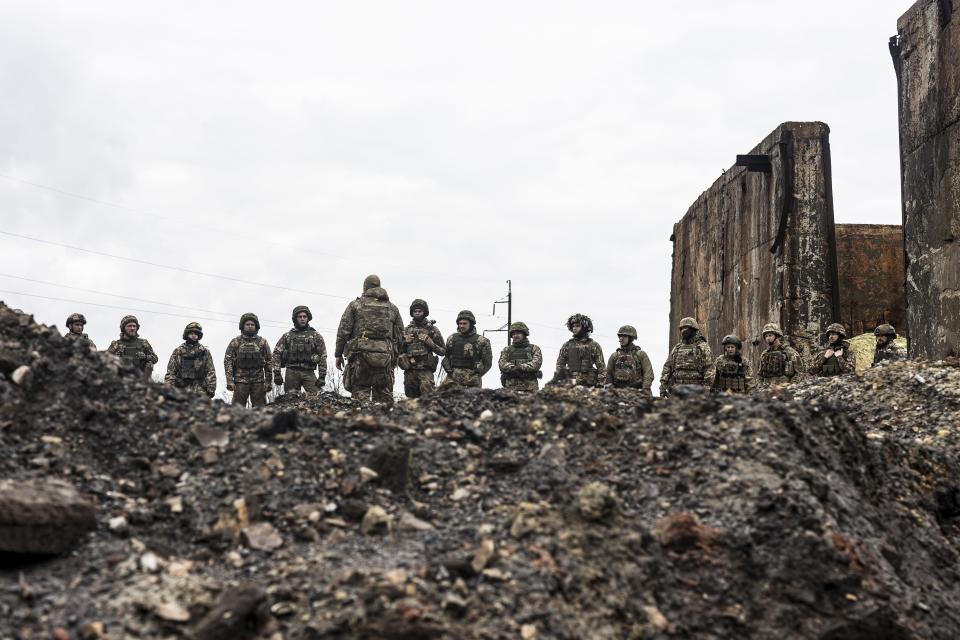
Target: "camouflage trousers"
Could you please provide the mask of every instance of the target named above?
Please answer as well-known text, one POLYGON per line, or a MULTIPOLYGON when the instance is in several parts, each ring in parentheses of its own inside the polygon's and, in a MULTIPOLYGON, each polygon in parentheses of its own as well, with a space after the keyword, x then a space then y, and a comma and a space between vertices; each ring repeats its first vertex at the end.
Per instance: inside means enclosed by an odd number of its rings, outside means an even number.
POLYGON ((482 378, 479 374, 472 370, 468 369, 453 368, 448 374, 441 386, 442 388, 459 387, 464 388, 475 387, 477 388, 482 387, 482 378))
POLYGON ((344 377, 345 381, 345 388, 350 392, 352 397, 361 400, 370 400, 377 402, 390 404, 394 402, 393 394, 394 378, 393 369, 379 368, 371 368, 360 358, 354 358, 348 362, 344 377))
POLYGON ((264 382, 254 382, 244 383, 236 382, 231 405, 234 405, 246 407, 248 398, 253 408, 265 406, 266 402, 267 384, 264 382))
POLYGON ((537 379, 529 379, 504 377, 502 381, 505 389, 522 392, 536 392, 539 388, 539 384, 537 379))
POLYGON ((652 392, 650 387, 643 387, 641 382, 619 382, 615 381, 609 386, 620 389, 627 388, 634 389, 643 392, 644 394, 652 397, 652 392))
POLYGON ((405 395, 409 398, 418 398, 426 395, 434 391, 434 372, 425 370, 408 370, 404 372, 404 389, 405 395))
POLYGON ((292 368, 288 367, 285 372, 283 388, 285 392, 299 392, 301 387, 306 394, 315 394, 319 393, 321 388, 318 382, 318 378, 314 370, 292 368))
POLYGON ((198 383, 191 383, 189 384, 181 382, 177 382, 174 386, 194 394, 212 398, 214 394, 214 391, 209 391, 200 384, 198 383))
POLYGON ((574 384, 578 386, 586 386, 590 387, 597 386, 598 378, 598 372, 594 369, 589 371, 581 372, 577 372, 574 374, 574 384))

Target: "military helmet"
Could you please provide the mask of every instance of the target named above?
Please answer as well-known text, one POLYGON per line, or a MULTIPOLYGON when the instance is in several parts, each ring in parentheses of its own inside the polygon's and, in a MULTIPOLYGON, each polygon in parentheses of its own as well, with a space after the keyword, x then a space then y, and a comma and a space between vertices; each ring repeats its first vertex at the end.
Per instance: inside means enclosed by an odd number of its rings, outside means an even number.
POLYGON ((136 324, 139 331, 140 324, 136 316, 130 315, 125 315, 120 322, 120 326, 121 334, 124 330, 126 325, 132 323, 136 324))
POLYGON ((260 330, 260 323, 256 314, 249 312, 243 314, 240 318, 239 324, 239 328, 242 333, 244 326, 245 321, 252 320, 255 324, 257 332, 260 330))
POLYGON ((78 322, 85 325, 87 322, 84 315, 79 313, 74 313, 67 317, 66 322, 66 327, 76 322, 78 322))
POLYGON ((199 323, 195 322, 191 322, 186 325, 182 336, 185 341, 187 338, 187 334, 193 332, 198 334, 199 338, 203 338, 203 331, 202 327, 199 323))
POLYGON ((458 321, 464 319, 468 320, 472 325, 476 325, 476 320, 474 314, 469 310, 463 310, 458 313, 456 320, 458 321))
POLYGON ((381 285, 380 277, 375 274, 371 274, 366 277, 363 282, 363 290, 366 291, 372 288, 378 287, 382 286, 381 285))
POLYGON ((592 321, 588 316, 578 313, 569 317, 566 324, 568 330, 572 330, 572 325, 575 323, 579 323, 585 333, 592 333, 593 329, 594 329, 592 321))
POLYGON ((889 336, 893 339, 897 338, 897 333, 894 327, 891 324, 885 323, 875 327, 874 332, 875 336, 889 336))
POLYGON ((308 318, 308 322, 312 320, 313 318, 312 314, 309 308, 305 305, 298 305, 293 309, 291 317, 292 321, 296 324, 296 316, 301 312, 305 312, 308 318))
POLYGON ((624 325, 618 330, 617 335, 619 336, 624 335, 635 339, 639 338, 636 329, 632 326, 628 325, 624 325))
POLYGON ((524 322, 517 321, 511 323, 509 327, 510 334, 517 332, 522 332, 524 335, 529 337, 530 333, 529 329, 524 322))
POLYGON ((429 309, 428 305, 426 301, 422 299, 416 299, 410 304, 409 312, 412 317, 414 308, 419 307, 423 310, 425 316, 429 316, 429 309))
POLYGON ((768 333, 772 333, 779 337, 783 338, 783 333, 781 329, 778 324, 774 323, 769 323, 764 325, 760 335, 764 335, 768 333))
POLYGON ((699 331, 700 327, 695 319, 691 317, 682 318, 678 326, 679 329, 690 328, 694 329, 695 331, 699 331))
POLYGON ((742 347, 742 342, 740 338, 735 335, 731 334, 724 337, 721 343, 723 345, 731 344, 735 345, 738 349, 742 347))
POLYGON ((846 331, 842 324, 838 323, 833 323, 828 325, 825 332, 827 334, 832 333, 836 333, 842 338, 846 338, 846 331))

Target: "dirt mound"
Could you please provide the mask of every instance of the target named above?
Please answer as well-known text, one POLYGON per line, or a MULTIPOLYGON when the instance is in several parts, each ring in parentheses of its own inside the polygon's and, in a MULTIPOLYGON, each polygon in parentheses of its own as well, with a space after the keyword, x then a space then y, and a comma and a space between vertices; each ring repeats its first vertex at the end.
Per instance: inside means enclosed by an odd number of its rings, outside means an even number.
POLYGON ((742 398, 691 391, 663 401, 627 391, 551 389, 526 397, 499 390, 448 391, 386 409, 328 395, 312 400, 290 395, 262 411, 237 410, 141 380, 107 356, 83 352, 25 315, 0 307, 0 479, 64 479, 96 504, 98 529, 70 555, 16 564, 0 603, 0 637, 124 637, 457 638, 647 638, 687 637, 952 638, 960 633, 957 565, 960 459, 956 430, 960 416, 960 370, 940 364, 892 363, 862 376, 803 382, 775 396, 742 398))

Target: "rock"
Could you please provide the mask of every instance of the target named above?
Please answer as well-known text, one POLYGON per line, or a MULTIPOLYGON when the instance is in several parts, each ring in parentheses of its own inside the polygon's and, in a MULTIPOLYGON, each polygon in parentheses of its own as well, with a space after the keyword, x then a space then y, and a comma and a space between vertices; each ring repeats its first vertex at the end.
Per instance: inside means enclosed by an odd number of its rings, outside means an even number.
POLYGON ((283 539, 273 526, 267 522, 259 522, 250 525, 242 530, 243 539, 246 545, 252 549, 272 551, 283 545, 283 539))
POLYGON ((190 621, 191 616, 190 612, 181 605, 174 603, 163 603, 154 607, 154 613, 159 617, 168 621, 181 623, 190 621))
POLYGON ((712 543, 723 531, 701 525, 692 513, 684 512, 670 514, 657 521, 654 532, 663 546, 671 551, 684 552, 696 548, 704 550, 709 549, 712 543))
POLYGON ((189 631, 188 637, 194 640, 252 640, 270 619, 269 602, 265 589, 252 585, 244 585, 225 592, 214 607, 198 622, 197 626, 189 631))
POLYGON ((441 606, 446 610, 450 611, 457 616, 463 616, 466 612, 468 608, 467 601, 459 595, 452 593, 448 593, 444 595, 441 606))
POLYGON ((479 419, 481 421, 486 421, 491 420, 494 416, 493 412, 490 409, 486 409, 481 412, 479 419))
POLYGON ((359 468, 359 473, 362 483, 370 482, 379 478, 379 473, 367 467, 363 466, 359 468))
POLYGON ((410 468, 412 457, 411 447, 392 441, 385 444, 378 445, 371 454, 367 466, 378 474, 380 485, 396 493, 407 493, 410 479, 410 468))
POLYGON ((229 434, 226 430, 215 427, 202 425, 194 426, 192 433, 202 448, 213 447, 226 447, 229 443, 229 434))
POLYGON ((646 615, 649 623, 651 625, 658 631, 667 631, 670 625, 668 620, 656 606, 643 606, 642 608, 646 615))
POLYGON ((607 519, 614 513, 617 507, 617 499, 615 493, 605 484, 598 482, 591 482, 583 487, 577 494, 576 507, 579 514, 587 521, 598 521, 607 519))
POLYGON ((451 495, 451 500, 456 502, 464 500, 470 496, 470 492, 467 488, 459 487, 451 495))
POLYGON ((213 465, 219 462, 219 454, 216 448, 208 448, 203 451, 202 456, 203 462, 207 465, 213 465))
POLYGON ((476 550, 471 563, 472 568, 475 573, 479 573, 488 565, 495 555, 495 545, 493 540, 488 538, 483 540, 476 550))
POLYGON ((365 535, 378 535, 388 533, 391 527, 391 519, 388 513, 380 506, 371 506, 365 514, 361 523, 361 532, 365 535))
POLYGON ((529 624, 525 624, 521 626, 521 636, 522 640, 535 640, 538 636, 538 632, 536 626, 529 624))
POLYGON ((96 517, 93 505, 81 496, 71 484, 57 480, 29 481, 2 480, 0 484, 0 551, 20 553, 59 554, 71 548, 88 532, 96 529, 96 517))
POLYGON ((159 569, 160 562, 157 556, 153 552, 148 552, 140 556, 139 563, 142 570, 149 573, 156 573, 159 569))
POLYGON ((122 533, 128 531, 128 522, 126 518, 122 516, 116 516, 108 520, 108 526, 109 530, 118 533, 122 533))
POLYGON ((17 385, 27 389, 31 386, 33 377, 30 367, 23 365, 15 369, 10 376, 12 381, 17 385))
POLYGON ((418 531, 434 531, 435 529, 434 525, 424 520, 420 519, 408 512, 402 512, 399 518, 397 527, 401 530, 418 531))

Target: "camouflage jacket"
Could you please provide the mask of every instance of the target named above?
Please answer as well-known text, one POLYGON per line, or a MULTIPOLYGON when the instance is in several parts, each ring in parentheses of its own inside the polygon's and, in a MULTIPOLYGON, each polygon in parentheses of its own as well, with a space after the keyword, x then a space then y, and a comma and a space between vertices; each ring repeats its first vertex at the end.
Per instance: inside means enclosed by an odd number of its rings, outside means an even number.
POLYGON ((703 335, 698 332, 690 342, 679 341, 671 351, 663 367, 660 379, 661 392, 666 393, 676 385, 683 384, 698 384, 711 387, 715 375, 712 352, 703 335))
MULTIPOLYGON (((346 349, 349 357, 348 343, 358 337, 358 321, 363 298, 369 297, 389 303, 388 293, 381 287, 374 287, 363 292, 362 296, 349 303, 342 316, 338 328, 335 349, 335 357, 343 357, 346 349)), ((392 311, 392 329, 389 340, 392 344, 394 353, 398 355, 404 329, 400 313, 396 306, 391 303, 392 311)))
POLYGON ((277 342, 272 354, 272 365, 274 370, 278 371, 283 368, 289 368, 305 370, 317 370, 318 379, 322 381, 326 380, 327 360, 327 353, 324 339, 316 330, 308 326, 302 329, 294 328, 282 335, 277 342), (296 349, 296 354, 291 349, 291 338, 294 338, 293 344, 296 349))
POLYGON ((871 367, 882 361, 898 361, 908 358, 907 351, 900 346, 891 341, 883 347, 876 347, 871 367))
POLYGON ((185 342, 174 349, 169 359, 164 379, 165 383, 178 387, 191 389, 205 394, 212 397, 216 391, 217 381, 215 367, 212 355, 208 349, 199 343, 185 342))
MULTIPOLYGON (((231 340, 226 349, 224 356, 224 369, 225 377, 228 383, 238 383, 245 384, 259 382, 264 382, 272 386, 272 354, 267 340, 258 335, 249 336, 242 334, 231 340), (244 367, 240 359, 240 349, 242 343, 253 343, 258 347, 260 366, 244 367)), ((251 358, 256 358, 256 352, 252 348, 249 352, 245 350, 244 354, 249 353, 251 358)))
POLYGON ((419 323, 413 319, 402 331, 403 338, 400 346, 401 368, 412 371, 436 371, 439 358, 446 355, 445 343, 442 334, 433 322, 425 319, 419 323), (432 344, 426 343, 427 337, 432 344))
POLYGON ((148 341, 137 336, 133 338, 129 338, 123 335, 120 339, 114 340, 107 349, 107 352, 117 356, 124 360, 130 362, 143 371, 149 376, 152 373, 153 365, 157 363, 159 359, 152 347, 148 341))
POLYGON ((814 358, 809 370, 809 374, 821 376, 830 376, 856 372, 855 360, 855 354, 851 351, 849 342, 844 340, 837 344, 832 344, 821 350, 818 353, 814 358), (842 349, 842 356, 838 357, 834 355, 829 358, 826 357, 826 350, 835 350, 842 349))
POLYGON ((620 347, 610 356, 606 369, 606 384, 618 387, 630 387, 642 389, 649 391, 655 377, 650 360, 647 354, 635 344, 629 344, 625 347, 620 347))
POLYGON ((741 393, 752 392, 756 387, 756 382, 753 377, 752 367, 749 361, 741 355, 731 356, 725 354, 718 357, 711 368, 713 375, 710 386, 713 390, 741 393))
POLYGON ((498 361, 502 384, 505 388, 521 391, 536 391, 539 387, 538 380, 543 360, 541 349, 536 345, 531 344, 526 339, 517 344, 505 347, 502 351, 498 361), (529 355, 529 359, 525 358, 529 355))
POLYGON ((84 344, 93 351, 98 350, 95 344, 86 333, 76 334, 69 331, 64 335, 65 340, 72 344, 75 343, 80 343, 84 344))
POLYGON ((571 338, 561 347, 556 366, 555 380, 571 379, 578 385, 593 385, 602 384, 606 378, 606 368, 602 349, 599 344, 591 338, 571 338))
POLYGON ((448 374, 450 382, 463 386, 480 386, 483 375, 492 368, 492 349, 490 341, 477 333, 474 327, 469 332, 464 334, 455 333, 448 337, 445 344, 446 354, 441 363, 443 370, 448 374))
POLYGON ((765 386, 788 383, 792 381, 798 381, 803 375, 803 365, 801 357, 795 349, 787 344, 782 343, 776 346, 769 346, 761 353, 758 374, 761 384, 765 386))

